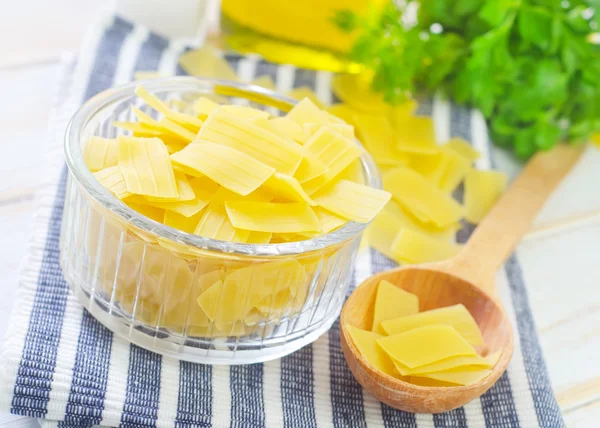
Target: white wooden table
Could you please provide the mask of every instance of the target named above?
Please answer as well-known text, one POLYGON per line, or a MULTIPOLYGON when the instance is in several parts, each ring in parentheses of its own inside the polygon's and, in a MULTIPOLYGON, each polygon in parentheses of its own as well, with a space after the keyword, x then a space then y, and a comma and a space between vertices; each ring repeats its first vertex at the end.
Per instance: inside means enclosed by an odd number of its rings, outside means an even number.
MULTIPOLYGON (((589 150, 579 167, 548 204, 538 223, 538 227, 552 226, 549 231, 532 234, 521 244, 518 251, 528 283, 537 285, 529 288, 529 296, 554 389, 569 427, 597 427, 600 419, 600 295, 600 216, 587 215, 600 210, 600 150, 589 150), (557 230, 555 225, 565 219, 572 219, 578 216, 584 217, 557 230)), ((88 0, 23 0, 4 7, 0 35, 0 129, 2 133, 2 154, 0 158, 0 234, 3 244, 0 248, 0 338, 6 329, 16 290, 19 265, 25 252, 33 206, 33 197, 38 179, 37 169, 43 162, 44 133, 59 72, 60 52, 66 50, 76 52, 85 28, 106 5, 88 0)), ((35 420, 0 413, 0 426, 39 426, 35 420)))

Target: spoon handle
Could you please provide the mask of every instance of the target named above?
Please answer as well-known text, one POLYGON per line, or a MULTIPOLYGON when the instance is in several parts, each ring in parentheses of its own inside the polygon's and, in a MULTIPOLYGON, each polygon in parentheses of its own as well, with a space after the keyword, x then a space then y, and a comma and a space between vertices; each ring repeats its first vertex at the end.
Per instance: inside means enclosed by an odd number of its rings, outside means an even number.
POLYGON ((549 196, 575 164, 583 151, 582 145, 575 146, 562 144, 550 151, 537 153, 527 164, 493 208, 478 226, 465 246, 456 258, 449 261, 447 266, 452 272, 482 287, 488 292, 493 294, 495 285, 494 276, 496 272, 508 258, 516 245, 530 229, 534 220, 549 196))

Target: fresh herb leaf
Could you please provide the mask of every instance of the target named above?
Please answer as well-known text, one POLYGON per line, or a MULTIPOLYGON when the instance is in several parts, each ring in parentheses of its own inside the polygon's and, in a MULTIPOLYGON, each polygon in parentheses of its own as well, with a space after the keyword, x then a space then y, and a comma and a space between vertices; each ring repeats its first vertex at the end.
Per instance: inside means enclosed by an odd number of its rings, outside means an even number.
POLYGON ((457 16, 462 17, 471 14, 475 11, 480 9, 485 0, 456 0, 454 3, 454 7, 453 11, 457 16))
POLYGON ((492 26, 497 26, 501 24, 504 20, 511 9, 515 6, 513 0, 496 0, 494 1, 489 1, 485 2, 484 6, 479 10, 478 16, 484 21, 488 24, 492 26))
POLYGON ((558 138, 562 135, 562 131, 558 124, 553 122, 544 120, 540 120, 536 125, 535 130, 535 144, 537 149, 542 150, 548 150, 554 146, 558 138))
POLYGON ((526 159, 533 155, 537 150, 535 143, 535 128, 532 126, 528 127, 523 127, 518 129, 514 136, 514 150, 516 155, 521 158, 526 159))
POLYGON ((518 157, 527 158, 537 151, 551 149, 559 140, 584 141, 593 133, 600 131, 600 46, 592 43, 594 32, 600 31, 600 0, 454 0, 430 0, 418 2, 418 19, 415 25, 403 27, 404 14, 408 7, 414 7, 417 0, 405 0, 405 7, 396 7, 391 1, 380 15, 359 18, 351 14, 337 14, 337 25, 349 31, 358 29, 360 34, 350 56, 370 67, 373 74, 373 88, 384 93, 387 101, 394 103, 417 91, 434 92, 442 89, 457 102, 479 108, 489 121, 491 133, 496 144, 512 149, 518 157))
POLYGON ((523 6, 519 12, 518 21, 519 34, 523 41, 531 43, 545 50, 549 48, 552 37, 552 15, 547 9, 539 6, 523 6))

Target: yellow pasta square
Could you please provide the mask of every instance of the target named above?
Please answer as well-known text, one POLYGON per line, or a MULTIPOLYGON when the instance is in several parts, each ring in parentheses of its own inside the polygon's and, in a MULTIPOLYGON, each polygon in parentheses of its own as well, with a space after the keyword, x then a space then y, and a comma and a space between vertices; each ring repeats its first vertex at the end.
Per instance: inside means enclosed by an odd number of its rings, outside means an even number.
POLYGON ((164 210, 159 208, 144 204, 140 204, 132 202, 124 201, 128 206, 136 211, 141 214, 159 223, 162 223, 164 219, 164 210))
POLYGON ((286 117, 300 125, 307 123, 317 123, 325 125, 329 123, 328 113, 318 107, 315 103, 308 98, 304 98, 287 113, 286 117))
POLYGON ((164 212, 163 224, 182 231, 189 233, 193 233, 200 220, 202 214, 198 213, 194 215, 187 217, 176 212, 168 210, 164 212))
POLYGON ((262 127, 270 132, 285 138, 291 139, 301 144, 304 144, 306 137, 303 127, 295 122, 285 117, 278 117, 271 119, 259 118, 254 121, 255 124, 262 127))
POLYGON ((118 165, 127 186, 127 191, 133 194, 166 198, 178 198, 179 194, 174 173, 167 150, 163 142, 157 138, 142 138, 119 136, 118 141, 118 165))
POLYGON ((132 194, 127 191, 127 186, 124 179, 120 169, 116 164, 115 166, 109 167, 95 173, 94 172, 94 176, 99 182, 101 184, 110 191, 118 198, 122 200, 131 196, 132 194))
POLYGON ((153 118, 136 107, 132 106, 132 110, 143 128, 149 129, 180 139, 185 143, 188 143, 195 139, 196 135, 195 133, 175 122, 165 117, 159 121, 153 118))
POLYGON ((236 228, 245 230, 262 232, 281 233, 318 232, 320 229, 320 224, 318 219, 312 210, 309 204, 300 202, 298 203, 277 203, 246 201, 226 201, 225 204, 228 216, 231 222, 236 228))
POLYGON ((267 111, 259 110, 248 106, 236 105, 225 105, 218 107, 221 109, 235 116, 240 118, 250 120, 263 119, 267 119, 271 116, 267 111))
POLYGON ((196 132, 193 132, 174 121, 168 118, 163 118, 157 122, 159 129, 166 133, 182 139, 186 142, 192 142, 196 137, 196 132))
MULTIPOLYGON (((444 182, 445 177, 449 174, 448 170, 451 162, 452 162, 452 158, 444 152, 442 152, 431 155, 413 154, 409 155, 409 159, 408 166, 413 170, 420 174, 437 187, 441 187, 444 182)), ((445 182, 448 182, 447 177, 445 182)))
POLYGON ((339 103, 340 104, 335 104, 328 108, 327 112, 332 115, 336 118, 340 119, 349 124, 356 126, 355 117, 358 112, 348 105, 339 103))
POLYGON ((418 103, 413 99, 409 99, 401 103, 396 105, 392 107, 389 113, 389 117, 394 127, 400 126, 412 117, 413 117, 418 107, 418 103))
POLYGON ((313 207, 313 210, 317 217, 319 221, 321 228, 321 233, 326 234, 331 232, 339 228, 348 222, 345 218, 340 217, 320 207, 313 207))
POLYGON ((447 370, 464 369, 471 369, 488 368, 493 367, 494 363, 492 365, 491 361, 478 355, 471 356, 462 356, 454 357, 412 369, 405 367, 400 367, 401 373, 404 375, 419 375, 447 370))
POLYGON ((377 343, 377 340, 383 338, 383 336, 373 332, 362 330, 348 324, 347 329, 355 345, 359 350, 360 354, 373 366, 383 372, 391 376, 396 376, 396 371, 390 358, 377 343))
POLYGON ((297 99, 295 100, 301 101, 306 98, 310 100, 314 105, 320 109, 325 109, 325 105, 320 101, 318 97, 310 87, 306 86, 302 86, 295 88, 288 91, 287 95, 292 98, 297 99))
POLYGON ((473 146, 463 139, 458 137, 454 137, 443 146, 454 151, 460 155, 472 161, 476 160, 480 157, 480 153, 472 147, 473 146))
POLYGON ((226 210, 222 203, 212 201, 203 213, 198 224, 194 230, 194 234, 205 237, 225 241, 245 243, 250 234, 250 230, 244 230, 236 229, 228 218, 226 210))
MULTIPOLYGON (((382 326, 385 332, 389 335, 398 335, 409 331, 427 326, 445 325, 451 327, 467 341, 471 346, 477 346, 484 343, 483 337, 478 325, 470 313, 462 303, 456 305, 439 308, 397 318, 383 321, 382 326)), ((470 353, 467 355, 476 355, 470 353)))
POLYGON ((407 261, 413 263, 424 263, 445 260, 455 256, 463 246, 443 240, 436 239, 411 229, 405 228, 398 233, 391 245, 391 252, 394 256, 393 258, 403 261, 407 261))
POLYGON ((385 174, 383 178, 384 182, 384 188, 391 192, 394 199, 412 212, 418 217, 422 213, 435 224, 439 227, 443 228, 456 223, 464 216, 464 208, 449 195, 436 187, 415 171, 403 167, 399 167, 385 174))
POLYGON ((375 333, 386 335, 385 331, 381 325, 382 321, 399 318, 405 316, 415 314, 419 312, 419 300, 417 296, 404 290, 385 280, 381 280, 378 285, 374 309, 372 326, 371 330, 375 333))
POLYGON ((334 185, 317 193, 314 197, 314 201, 320 206, 333 213, 346 219, 362 223, 368 223, 375 217, 391 198, 391 194, 386 191, 363 185, 347 180, 342 180, 334 185))
POLYGON ((323 180, 325 180, 325 174, 328 169, 316 156, 308 152, 306 152, 298 168, 294 174, 294 177, 302 184, 303 184, 318 177, 323 177, 323 180))
POLYGON ((396 127, 397 149, 404 152, 426 154, 434 154, 438 152, 438 148, 435 137, 435 130, 433 120, 428 117, 423 117, 415 116, 408 119, 396 127))
POLYGON ((270 232, 262 232, 252 231, 249 235, 247 240, 246 243, 261 244, 265 244, 270 243, 273 234, 270 232))
POLYGON ((209 317, 221 331, 248 317, 254 307, 260 307, 266 314, 279 303, 280 309, 293 304, 298 291, 306 282, 306 275, 302 266, 296 260, 282 260, 274 262, 258 264, 243 268, 228 274, 224 279, 215 283, 198 298, 198 303, 209 317), (282 302, 274 302, 272 296, 277 295, 281 292, 287 292, 288 300, 282 302))
POLYGON ((179 63, 184 70, 190 75, 195 76, 231 80, 238 80, 237 75, 227 61, 220 56, 213 47, 205 46, 198 49, 187 52, 180 56, 179 63))
POLYGON ((336 177, 340 173, 361 155, 361 149, 352 141, 347 139, 327 128, 323 127, 305 143, 304 147, 306 151, 314 156, 328 168, 325 174, 325 183, 336 177))
POLYGON ((352 107, 354 109, 371 114, 386 114, 390 109, 390 105, 385 102, 383 95, 379 92, 373 91, 371 87, 371 80, 366 73, 360 74, 337 74, 332 81, 332 89, 335 95, 341 100, 352 107))
POLYGON ((98 137, 91 137, 85 147, 83 154, 84 160, 90 171, 95 172, 118 164, 118 150, 117 141, 114 139, 110 139, 98 137))
POLYGON ((377 164, 394 166, 401 162, 401 156, 396 148, 394 132, 390 122, 386 117, 377 116, 361 115, 355 115, 355 124, 358 137, 367 150, 373 157, 377 164))
POLYGON ((307 140, 315 134, 320 128, 324 126, 348 139, 353 140, 355 136, 354 126, 344 123, 332 123, 325 125, 320 124, 316 123, 303 123, 303 129, 305 136, 305 140, 307 140))
POLYGON ((205 175, 224 187, 241 195, 247 195, 258 188, 274 173, 275 169, 257 160, 246 154, 231 147, 206 141, 198 140, 180 151, 170 156, 173 163, 184 168, 192 175, 205 175))
POLYGON ((466 213, 466 219, 470 222, 476 224, 482 220, 498 200, 506 188, 507 178, 506 174, 498 171, 485 171, 471 170, 466 176, 464 184, 465 188, 464 194, 466 213))
POLYGON ((303 154, 301 146, 291 139, 286 139, 248 121, 233 115, 221 109, 215 109, 207 119, 199 133, 198 138, 204 140, 228 146, 244 153, 284 174, 293 175, 302 160, 303 154))
POLYGON ((161 137, 162 132, 156 129, 152 126, 139 122, 113 122, 112 125, 118 128, 127 130, 133 132, 134 136, 145 137, 155 137, 153 136, 161 137))
POLYGON ((413 368, 445 359, 457 356, 467 356, 476 354, 475 349, 458 334, 452 327, 445 325, 433 325, 414 329, 403 333, 382 338, 376 341, 392 359, 410 368, 413 368))
POLYGON ((175 198, 160 198, 149 196, 145 197, 150 202, 180 202, 189 201, 195 199, 195 194, 193 189, 187 177, 184 173, 180 172, 174 171, 175 177, 176 182, 179 193, 179 197, 175 198))
POLYGON ((193 103, 192 108, 197 115, 204 121, 216 108, 219 108, 219 104, 205 97, 201 97, 193 103))
POLYGON ((440 147, 441 154, 443 154, 447 161, 445 170, 439 182, 439 187, 446 192, 451 192, 455 190, 464 179, 469 171, 471 170, 471 165, 472 161, 457 152, 446 145, 440 147))
POLYGON ((274 200, 292 202, 305 202, 312 206, 317 205, 306 193, 298 181, 293 177, 275 172, 274 174, 265 181, 263 185, 266 191, 270 192, 274 196, 274 200))
POLYGON ((207 177, 203 176, 192 179, 190 183, 195 195, 193 200, 174 202, 152 202, 152 205, 166 210, 171 211, 186 217, 191 217, 203 210, 215 197, 220 188, 220 186, 207 177))
POLYGON ((186 127, 193 131, 197 132, 202 125, 202 121, 194 116, 172 110, 172 109, 155 95, 150 93, 142 86, 138 85, 135 90, 135 94, 144 100, 148 105, 164 115, 165 117, 186 127))

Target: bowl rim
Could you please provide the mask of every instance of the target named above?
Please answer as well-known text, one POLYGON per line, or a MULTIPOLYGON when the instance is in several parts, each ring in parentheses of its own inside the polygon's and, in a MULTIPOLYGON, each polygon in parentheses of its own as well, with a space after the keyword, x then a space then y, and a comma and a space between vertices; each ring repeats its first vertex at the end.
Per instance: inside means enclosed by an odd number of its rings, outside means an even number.
MULTIPOLYGON (((271 90, 254 85, 226 80, 186 76, 177 76, 132 82, 108 89, 92 97, 77 110, 67 125, 64 140, 64 155, 71 177, 85 189, 92 199, 126 222, 157 237, 193 247, 202 251, 259 256, 273 256, 294 255, 323 250, 357 236, 362 233, 369 223, 349 222, 337 230, 312 239, 284 243, 252 244, 223 241, 192 234, 178 230, 157 222, 137 212, 125 204, 99 183, 84 163, 82 146, 80 143, 84 129, 94 117, 113 104, 135 97, 134 89, 141 84, 150 92, 179 91, 198 91, 207 95, 215 94, 230 95, 227 91, 233 91, 235 96, 261 102, 265 107, 272 106, 282 109, 291 109, 298 101, 271 90)), ((382 188, 380 175, 371 156, 364 149, 360 159, 366 184, 375 188, 382 188)))

